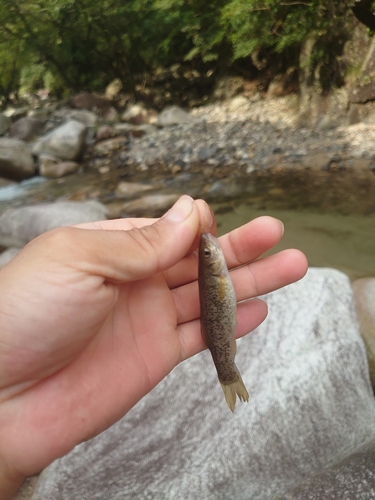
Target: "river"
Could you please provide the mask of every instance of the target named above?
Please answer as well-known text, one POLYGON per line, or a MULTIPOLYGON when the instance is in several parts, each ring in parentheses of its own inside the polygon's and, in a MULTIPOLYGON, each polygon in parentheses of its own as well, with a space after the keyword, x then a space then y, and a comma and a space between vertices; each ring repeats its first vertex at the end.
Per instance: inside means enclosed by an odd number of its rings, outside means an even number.
MULTIPOLYGON (((306 254, 311 266, 334 267, 347 273, 351 279, 367 276, 375 276, 375 173, 368 170, 358 171, 324 171, 312 169, 269 171, 242 176, 235 175, 211 181, 197 172, 166 178, 155 172, 152 177, 156 192, 186 192, 196 197, 201 196, 206 198, 212 206, 217 216, 219 235, 258 216, 267 214, 281 219, 286 227, 284 237, 275 250, 291 247, 298 248, 306 254)), ((60 199, 71 199, 75 200, 96 199, 105 203, 116 201, 115 188, 123 173, 117 172, 102 177, 92 170, 54 180, 47 180, 37 177, 19 184, 0 188, 0 214, 8 208, 60 199)), ((134 178, 126 178, 130 181, 150 181, 150 173, 134 178)))

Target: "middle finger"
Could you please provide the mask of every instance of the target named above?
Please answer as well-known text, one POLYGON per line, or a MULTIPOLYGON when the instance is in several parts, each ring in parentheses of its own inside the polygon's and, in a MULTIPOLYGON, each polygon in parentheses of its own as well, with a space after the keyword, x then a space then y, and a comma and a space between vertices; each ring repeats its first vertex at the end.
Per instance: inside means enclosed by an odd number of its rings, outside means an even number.
MULTIPOLYGON (((246 264, 259 257, 265 252, 277 244, 282 237, 283 231, 280 221, 272 217, 266 216, 262 216, 257 218, 242 226, 226 234, 219 238, 226 260, 229 269, 246 264)), ((193 281, 197 279, 198 273, 198 260, 197 251, 188 255, 180 262, 164 273, 169 287, 172 289, 193 281)))
MULTIPOLYGON (((306 259, 303 253, 298 250, 292 249, 288 249, 280 252, 276 254, 253 262, 247 265, 229 272, 235 289, 237 301, 241 301, 268 293, 282 287, 294 282, 303 277, 306 271, 306 259)), ((172 293, 176 306, 178 317, 178 323, 183 323, 198 318, 200 313, 198 294, 198 283, 195 281, 174 289, 172 293)))

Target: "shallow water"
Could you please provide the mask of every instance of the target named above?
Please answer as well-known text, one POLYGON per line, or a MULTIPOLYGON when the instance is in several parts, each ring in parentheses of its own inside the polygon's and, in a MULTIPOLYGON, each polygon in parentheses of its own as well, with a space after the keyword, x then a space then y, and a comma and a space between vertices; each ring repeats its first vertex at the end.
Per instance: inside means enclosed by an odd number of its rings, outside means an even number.
POLYGON ((263 215, 270 215, 282 220, 285 226, 285 232, 281 242, 272 252, 287 248, 297 248, 303 251, 308 258, 310 266, 333 267, 347 273, 352 280, 364 276, 375 276, 375 174, 366 172, 352 174, 345 172, 285 172, 280 175, 271 175, 268 179, 263 176, 257 178, 245 196, 213 206, 217 215, 219 235, 247 222, 256 217, 263 215))
POLYGON ((282 240, 271 253, 287 248, 297 248, 303 251, 307 257, 310 266, 332 267, 347 273, 352 280, 361 277, 375 275, 375 218, 371 216, 347 216, 329 213, 325 214, 310 212, 298 212, 290 210, 257 210, 246 204, 240 204, 229 212, 218 215, 219 233, 221 234, 241 225, 256 217, 263 215, 270 215, 283 221, 285 228, 285 232, 282 240))

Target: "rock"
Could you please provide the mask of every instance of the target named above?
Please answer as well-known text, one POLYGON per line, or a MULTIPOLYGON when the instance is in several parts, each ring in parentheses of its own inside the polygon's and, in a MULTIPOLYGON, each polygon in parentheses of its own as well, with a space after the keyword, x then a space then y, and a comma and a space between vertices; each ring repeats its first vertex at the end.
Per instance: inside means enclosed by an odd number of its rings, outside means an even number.
POLYGON ((375 474, 373 465, 375 461, 375 439, 373 439, 359 448, 338 464, 326 469, 313 478, 307 481, 284 496, 278 498, 277 500, 352 500, 369 500, 375 497, 375 474))
POLYGON ((114 137, 116 138, 109 139, 96 143, 93 149, 96 154, 101 155, 106 155, 116 150, 124 148, 128 143, 128 139, 125 137, 114 137))
POLYGON ((146 123, 139 125, 133 125, 129 123, 120 123, 115 125, 114 124, 114 129, 118 132, 124 134, 124 133, 129 134, 137 138, 147 134, 154 134, 159 130, 153 125, 146 123))
POLYGON ((63 108, 58 110, 54 115, 60 118, 64 118, 66 120, 76 120, 82 123, 88 127, 96 127, 99 121, 98 117, 94 112, 82 109, 75 109, 63 108))
POLYGON ((0 175, 17 180, 25 179, 31 177, 35 174, 35 167, 31 150, 27 144, 20 140, 12 138, 0 138, 0 175))
POLYGON ((74 108, 80 109, 93 110, 98 109, 102 113, 108 110, 112 105, 111 101, 108 99, 89 92, 83 92, 71 98, 70 105, 74 108))
POLYGON ((234 97, 243 91, 244 87, 244 80, 242 77, 232 76, 226 76, 218 80, 214 90, 213 95, 215 99, 220 100, 230 99, 234 97))
POLYGON ((49 119, 55 110, 54 107, 46 107, 44 108, 38 108, 29 110, 28 115, 29 118, 31 118, 42 121, 44 123, 49 119))
POLYGON ((61 162, 62 161, 54 162, 49 161, 40 163, 39 168, 39 173, 43 176, 49 178, 58 178, 74 173, 78 171, 80 167, 79 163, 73 161, 69 161, 61 162))
POLYGON ((371 82, 363 85, 359 85, 349 94, 349 99, 351 103, 359 103, 363 104, 369 101, 375 100, 375 82, 371 82))
POLYGON ((16 108, 7 108, 3 113, 6 117, 12 118, 13 121, 22 117, 23 117, 27 116, 29 109, 26 105, 22 107, 16 108))
POLYGON ((229 106, 231 111, 236 111, 244 107, 247 107, 249 104, 249 100, 245 96, 241 95, 238 96, 233 98, 230 103, 229 106))
POLYGON ((349 108, 348 115, 348 125, 353 125, 358 123, 361 122, 361 115, 360 111, 359 106, 358 104, 351 104, 349 108))
POLYGON ((157 125, 163 127, 167 127, 172 125, 190 123, 196 120, 192 116, 181 108, 177 106, 171 106, 164 109, 160 114, 157 120, 157 125))
POLYGON ((9 186, 18 186, 18 183, 15 181, 8 179, 0 177, 0 188, 1 188, 9 186))
POLYGON ((315 124, 315 128, 320 131, 324 131, 332 129, 336 127, 337 126, 337 122, 334 116, 328 114, 322 116, 318 118, 315 124))
POLYGON ((100 203, 95 201, 79 202, 72 202, 67 201, 9 209, 0 216, 0 246, 5 247, 16 247, 20 248, 37 236, 47 231, 57 227, 102 220, 107 218, 107 210, 105 206, 100 203))
POLYGON ((122 216, 129 216, 136 217, 140 216, 145 217, 156 217, 161 215, 175 203, 180 196, 180 194, 156 194, 154 195, 148 195, 132 201, 123 204, 121 212, 122 216))
POLYGON ((0 113, 0 136, 6 134, 9 129, 11 125, 11 121, 10 118, 9 118, 3 114, 0 113))
POLYGON ((283 79, 281 77, 279 78, 276 77, 269 85, 266 96, 269 99, 276 98, 274 97, 279 97, 285 94, 284 83, 283 79))
POLYGON ((96 141, 100 141, 111 138, 117 135, 115 128, 109 125, 103 125, 98 128, 96 135, 96 141))
POLYGON ((216 148, 211 146, 211 147, 204 146, 199 149, 197 154, 199 162, 200 161, 206 161, 211 158, 215 155, 217 149, 216 148))
POLYGON ((24 117, 16 121, 11 127, 9 131, 9 137, 11 137, 25 141, 30 141, 34 139, 43 132, 44 126, 44 122, 40 120, 28 117, 24 117))
POLYGON ((370 374, 372 385, 375 391, 375 310, 374 306, 375 302, 375 278, 362 278, 354 281, 352 284, 358 316, 360 322, 361 332, 365 342, 369 363, 370 374))
POLYGON ((123 86, 122 81, 118 78, 116 78, 110 82, 107 86, 105 90, 105 97, 110 100, 112 100, 116 97, 117 97, 121 90, 123 86))
POLYGON ((149 122, 148 121, 148 112, 143 106, 139 104, 135 104, 126 110, 125 111, 121 117, 123 121, 133 123, 131 124, 138 125, 149 122))
POLYGON ((53 155, 41 154, 38 159, 39 173, 45 169, 49 170, 48 169, 53 166, 60 162, 61 160, 53 155))
POLYGON ((130 197, 135 195, 141 192, 149 190, 154 188, 154 186, 131 182, 125 182, 123 181, 118 184, 116 188, 116 194, 121 197, 130 197))
POLYGON ((118 123, 120 120, 119 115, 116 109, 112 106, 105 110, 104 109, 102 116, 105 121, 109 123, 118 123))
POLYGON ((18 254, 21 249, 19 248, 11 247, 1 253, 0 254, 0 269, 4 267, 7 264, 18 254))
POLYGON ((58 127, 47 134, 34 145, 33 152, 34 155, 47 154, 52 155, 64 160, 77 160, 81 155, 85 146, 85 142, 86 126, 82 123, 76 120, 69 120, 69 121, 58 127))
MULTIPOLYGON (((357 468, 355 455, 359 447, 375 440, 375 403, 368 378, 365 349, 358 328, 350 282, 344 274, 329 269, 310 269, 304 280, 265 296, 270 311, 268 319, 252 333, 238 342, 237 363, 250 394, 249 404, 237 403, 234 415, 227 408, 210 355, 206 351, 180 364, 150 393, 145 396, 125 417, 100 435, 74 448, 68 455, 57 460, 42 472, 32 500, 77 498, 84 500, 95 498, 149 498, 175 500, 259 499, 270 500, 287 494, 318 474, 325 474, 329 467, 351 457, 347 463, 346 476, 332 475, 332 480, 316 499, 372 498, 373 480, 362 484, 362 496, 347 496, 341 492, 349 474, 354 478, 357 468)), ((362 454, 368 469, 373 472, 373 455, 362 454)), ((310 498, 306 490, 306 496, 289 496, 299 500, 310 498)))

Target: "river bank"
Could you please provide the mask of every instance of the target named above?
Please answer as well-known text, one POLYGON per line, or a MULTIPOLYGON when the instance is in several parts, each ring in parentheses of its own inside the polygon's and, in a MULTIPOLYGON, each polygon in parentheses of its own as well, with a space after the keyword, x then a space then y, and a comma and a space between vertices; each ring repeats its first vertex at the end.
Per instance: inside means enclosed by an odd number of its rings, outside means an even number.
MULTIPOLYGON (((367 121, 348 126, 344 117, 336 121, 327 117, 313 127, 301 126, 296 95, 268 99, 256 94, 252 96, 241 95, 228 100, 196 108, 187 113, 176 107, 168 109, 158 115, 140 106, 133 106, 115 123, 106 122, 99 114, 86 110, 58 109, 54 117, 86 121, 86 144, 73 173, 66 175, 59 173, 57 159, 38 152, 35 176, 20 184, 3 181, 0 190, 0 213, 10 207, 62 199, 80 201, 95 199, 109 206, 113 216, 135 215, 121 208, 121 204, 125 201, 143 196, 142 190, 123 189, 120 184, 124 182, 145 182, 150 192, 187 192, 192 195, 204 197, 210 201, 243 197, 264 208, 301 208, 336 211, 340 213, 369 215, 375 213, 375 120, 368 114, 367 121), (257 200, 256 192, 263 183, 269 183, 268 199, 257 200), (43 178, 45 162, 49 162, 50 174, 43 178)), ((27 142, 34 151, 38 151, 38 141, 27 142)), ((145 214, 149 215, 150 208, 145 205, 145 214)))

